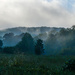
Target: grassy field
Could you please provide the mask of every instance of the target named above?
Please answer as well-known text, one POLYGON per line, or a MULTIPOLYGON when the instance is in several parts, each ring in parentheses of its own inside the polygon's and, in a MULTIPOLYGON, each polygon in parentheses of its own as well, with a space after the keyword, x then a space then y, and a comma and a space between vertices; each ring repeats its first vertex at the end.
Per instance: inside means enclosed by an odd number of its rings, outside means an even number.
POLYGON ((73 72, 68 71, 64 71, 63 72, 62 67, 67 60, 71 59, 75 59, 75 56, 46 56, 40 55, 42 56, 31 55, 17 54, 12 54, 14 55, 8 54, 0 54, 0 75, 75 75, 75 73, 73 72))

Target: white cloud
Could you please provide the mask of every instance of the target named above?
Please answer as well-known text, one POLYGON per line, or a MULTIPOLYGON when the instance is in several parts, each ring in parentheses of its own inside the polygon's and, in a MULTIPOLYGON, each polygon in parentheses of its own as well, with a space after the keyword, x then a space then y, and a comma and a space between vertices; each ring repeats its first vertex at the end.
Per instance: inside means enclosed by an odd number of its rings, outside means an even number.
POLYGON ((71 0, 68 1, 68 0, 63 1, 65 0, 0 0, 0 28, 6 28, 10 27, 23 26, 29 27, 30 26, 49 26, 54 27, 52 26, 59 27, 69 27, 75 24, 75 10, 74 12, 75 4, 74 6, 75 2, 73 2, 74 0, 73 1, 71 0), (69 5, 69 1, 71 1, 70 3, 69 5))

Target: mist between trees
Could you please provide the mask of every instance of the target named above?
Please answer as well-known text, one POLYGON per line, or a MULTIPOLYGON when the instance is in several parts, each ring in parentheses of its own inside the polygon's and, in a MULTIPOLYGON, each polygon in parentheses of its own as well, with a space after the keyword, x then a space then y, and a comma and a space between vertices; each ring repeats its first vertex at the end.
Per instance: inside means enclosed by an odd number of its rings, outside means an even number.
POLYGON ((44 32, 40 33, 37 35, 33 37, 32 34, 27 32, 28 33, 22 33, 18 35, 14 35, 14 33, 8 33, 4 34, 4 35, 0 41, 0 49, 1 53, 19 53, 23 52, 21 53, 33 54, 42 55, 40 54, 47 55, 75 55, 75 26, 70 27, 72 28, 61 28, 60 31, 57 31, 56 29, 49 31, 48 29, 48 32, 44 32))

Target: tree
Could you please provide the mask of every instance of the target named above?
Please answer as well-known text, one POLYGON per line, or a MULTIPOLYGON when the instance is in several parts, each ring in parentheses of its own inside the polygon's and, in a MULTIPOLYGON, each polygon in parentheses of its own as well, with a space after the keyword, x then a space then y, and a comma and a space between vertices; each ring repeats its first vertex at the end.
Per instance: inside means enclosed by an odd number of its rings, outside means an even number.
POLYGON ((16 46, 16 47, 19 51, 23 52, 27 53, 25 52, 30 53, 34 53, 34 41, 32 37, 29 33, 25 33, 22 39, 23 40, 19 42, 16 46))
POLYGON ((11 54, 15 53, 15 47, 4 47, 3 49, 3 53, 11 54))
POLYGON ((75 26, 74 24, 71 28, 71 29, 75 30, 75 26))
POLYGON ((44 54, 43 42, 43 40, 39 39, 38 39, 36 44, 35 47, 35 53, 38 55, 42 54, 43 52, 44 54))
POLYGON ((1 39, 0 42, 0 49, 3 45, 3 43, 1 39))
POLYGON ((3 43, 4 43, 4 46, 15 46, 16 41, 15 41, 15 36, 14 36, 14 33, 7 33, 3 36, 3 43), (15 42, 14 41, 15 41, 15 42))
POLYGON ((63 67, 63 70, 66 71, 67 70, 75 72, 75 60, 73 59, 68 59, 70 60, 66 61, 63 67))
POLYGON ((58 46, 56 35, 51 33, 48 35, 47 41, 46 39, 45 43, 46 53, 52 55, 54 54, 57 49, 59 45, 58 46))
POLYGON ((14 37, 14 33, 6 33, 3 37, 4 39, 8 39, 14 37))

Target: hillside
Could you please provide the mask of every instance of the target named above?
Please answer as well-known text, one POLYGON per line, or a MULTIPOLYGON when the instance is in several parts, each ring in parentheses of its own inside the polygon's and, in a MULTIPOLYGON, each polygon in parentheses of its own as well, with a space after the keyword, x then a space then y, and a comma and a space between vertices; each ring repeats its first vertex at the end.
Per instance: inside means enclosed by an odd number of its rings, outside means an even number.
POLYGON ((9 28, 4 30, 0 30, 0 36, 2 36, 7 33, 14 33, 15 35, 19 35, 19 34, 27 32, 31 34, 33 35, 31 36, 35 36, 41 33, 48 32, 53 31, 51 30, 60 31, 60 29, 63 29, 61 28, 49 27, 16 27, 14 28, 9 28))

